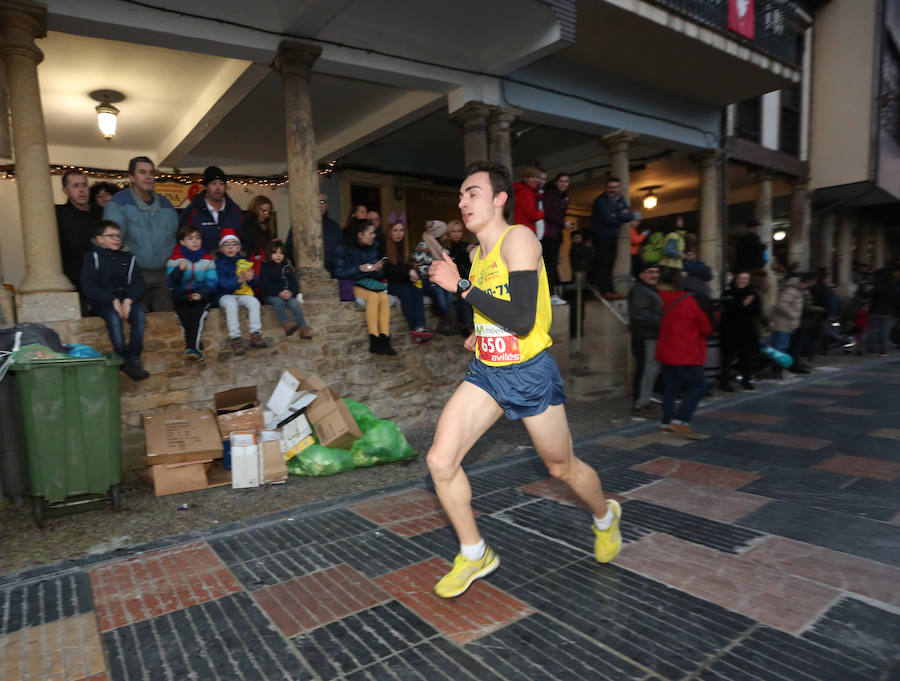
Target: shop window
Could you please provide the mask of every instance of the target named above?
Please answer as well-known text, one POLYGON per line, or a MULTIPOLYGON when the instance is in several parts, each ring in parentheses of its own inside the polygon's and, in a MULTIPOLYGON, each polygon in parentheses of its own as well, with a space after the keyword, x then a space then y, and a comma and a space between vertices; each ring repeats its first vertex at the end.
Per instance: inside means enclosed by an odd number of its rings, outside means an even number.
POLYGON ((754 98, 742 101, 737 104, 736 128, 735 132, 736 136, 759 144, 761 137, 761 122, 762 118, 761 109, 761 97, 754 98))
POLYGON ((779 150, 793 156, 799 156, 800 144, 801 95, 799 84, 781 91, 780 124, 779 131, 779 150))

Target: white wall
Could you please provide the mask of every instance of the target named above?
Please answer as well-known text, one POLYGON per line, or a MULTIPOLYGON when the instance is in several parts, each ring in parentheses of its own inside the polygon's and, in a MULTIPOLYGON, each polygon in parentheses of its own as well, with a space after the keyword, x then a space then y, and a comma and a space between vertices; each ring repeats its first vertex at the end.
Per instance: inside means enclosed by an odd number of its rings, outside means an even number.
POLYGON ((779 150, 780 122, 780 109, 781 91, 775 91, 763 95, 761 99, 761 110, 762 114, 761 129, 761 146, 775 150, 779 150))

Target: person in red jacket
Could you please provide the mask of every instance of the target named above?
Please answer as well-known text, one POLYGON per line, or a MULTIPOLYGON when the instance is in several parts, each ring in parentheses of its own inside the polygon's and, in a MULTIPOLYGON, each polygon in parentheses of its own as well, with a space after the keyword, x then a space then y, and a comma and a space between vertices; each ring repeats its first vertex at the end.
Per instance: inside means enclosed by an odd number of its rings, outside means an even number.
POLYGON ((528 167, 523 174, 523 180, 514 184, 514 223, 526 226, 536 233, 536 221, 544 219, 544 212, 537 208, 537 197, 541 181, 542 171, 535 167, 528 167))
POLYGON ((706 338, 713 332, 710 319, 691 294, 685 291, 681 282, 677 274, 659 282, 659 292, 663 305, 663 313, 655 355, 662 368, 661 373, 664 385, 662 412, 662 431, 673 432, 698 440, 702 437, 691 428, 690 421, 697 406, 706 392, 706 380, 704 374, 704 366, 706 362, 706 338), (675 407, 676 400, 680 395, 682 400, 676 412, 675 407))

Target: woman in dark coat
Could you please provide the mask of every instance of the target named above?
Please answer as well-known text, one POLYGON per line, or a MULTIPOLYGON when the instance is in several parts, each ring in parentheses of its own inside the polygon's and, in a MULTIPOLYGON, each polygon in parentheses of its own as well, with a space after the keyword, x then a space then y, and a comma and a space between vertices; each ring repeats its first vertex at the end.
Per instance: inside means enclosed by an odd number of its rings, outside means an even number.
POLYGON ((759 351, 759 337, 757 325, 757 319, 761 313, 761 305, 758 294, 750 285, 750 273, 740 272, 735 276, 731 285, 723 294, 721 298, 720 346, 721 354, 721 371, 719 379, 719 389, 728 392, 734 391, 730 381, 731 368, 736 358, 742 386, 745 390, 754 390, 751 380, 753 356, 759 351))

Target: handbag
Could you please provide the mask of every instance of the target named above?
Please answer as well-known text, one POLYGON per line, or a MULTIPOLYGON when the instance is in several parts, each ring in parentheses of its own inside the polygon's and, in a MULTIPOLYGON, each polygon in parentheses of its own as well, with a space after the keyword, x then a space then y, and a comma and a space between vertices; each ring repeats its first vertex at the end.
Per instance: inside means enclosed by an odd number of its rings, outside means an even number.
POLYGON ((365 277, 354 281, 354 285, 373 291, 385 291, 388 285, 381 281, 369 277, 365 277))

